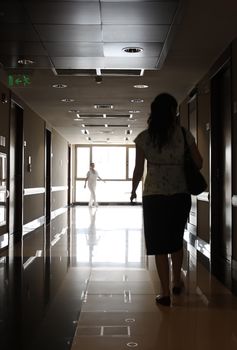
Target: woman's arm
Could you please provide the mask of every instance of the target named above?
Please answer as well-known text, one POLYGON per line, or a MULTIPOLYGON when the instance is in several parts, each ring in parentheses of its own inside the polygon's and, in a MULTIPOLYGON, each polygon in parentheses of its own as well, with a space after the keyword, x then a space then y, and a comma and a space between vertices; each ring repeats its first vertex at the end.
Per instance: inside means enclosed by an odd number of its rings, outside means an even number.
POLYGON ((104 182, 105 184, 105 180, 103 180, 98 174, 97 177, 99 180, 104 182))
POLYGON ((136 146, 136 152, 135 165, 133 174, 132 185, 132 190, 130 198, 131 201, 136 198, 136 191, 139 183, 143 175, 144 169, 144 164, 145 158, 143 150, 136 146))
POLYGON ((86 188, 86 186, 88 179, 88 174, 87 177, 85 179, 84 188, 86 188))

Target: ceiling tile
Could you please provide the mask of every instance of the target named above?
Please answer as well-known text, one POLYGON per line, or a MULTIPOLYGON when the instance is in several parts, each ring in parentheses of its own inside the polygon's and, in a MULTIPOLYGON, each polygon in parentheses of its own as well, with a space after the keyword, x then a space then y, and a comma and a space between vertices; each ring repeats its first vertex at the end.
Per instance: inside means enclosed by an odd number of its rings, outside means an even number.
POLYGON ((95 2, 56 2, 47 2, 43 3, 41 2, 27 3, 25 4, 28 11, 31 19, 33 23, 37 24, 41 24, 45 23, 50 24, 99 24, 101 23, 99 3, 95 2))
POLYGON ((0 18, 0 23, 28 23, 30 22, 28 16, 23 7, 17 0, 17 2, 9 0, 10 1, 4 1, 6 2, 1 1, 0 10, 1 15, 0 18))
POLYGON ((3 41, 5 42, 1 42, 1 54, 6 55, 15 55, 13 56, 22 55, 47 55, 47 53, 41 43, 37 42, 22 42, 20 43, 16 41, 11 41, 7 42, 3 41))
POLYGON ((52 56, 51 58, 54 65, 56 69, 63 69, 61 68, 68 69, 86 69, 103 68, 104 66, 104 58, 102 57, 56 57, 52 56))
POLYGON ((169 25, 102 25, 103 39, 104 42, 164 42, 170 27, 169 25))
POLYGON ((109 3, 105 2, 101 4, 102 8, 102 23, 105 24, 144 24, 150 25, 157 24, 171 24, 175 11, 177 7, 177 3, 173 2, 156 2, 123 2, 109 3))
MULTIPOLYGON (((181 0, 118 0, 120 1, 116 0, 99 0, 102 2, 112 2, 110 3, 117 2, 122 2, 120 3, 127 2, 152 2, 150 1, 155 2, 175 2, 177 3, 181 0)), ((76 0, 79 1, 84 1, 82 0, 76 0)), ((44 0, 47 1, 51 1, 49 0, 44 0)), ((35 0, 31 0, 33 1, 35 0)))
POLYGON ((37 25, 35 26, 40 36, 42 41, 64 41, 93 42, 97 42, 102 41, 102 31, 100 25, 37 25))
POLYGON ((103 57, 103 45, 102 43, 98 43, 66 42, 61 43, 59 42, 55 43, 49 42, 45 42, 44 44, 49 53, 50 56, 54 56, 71 57, 75 56, 78 57, 103 57))
MULTIPOLYGON (((72 0, 56 0, 56 1, 61 3, 62 2, 66 2, 64 3, 71 2, 72 2, 72 0)), ((26 3, 31 3, 29 2, 35 3, 35 0, 21 0, 26 3)), ((73 2, 87 2, 88 0, 73 0, 73 2)), ((42 4, 42 2, 52 2, 52 0, 40 0, 42 4)), ((100 2, 100 0, 89 0, 91 2, 100 2)), ((169 0, 165 0, 163 1, 167 1, 169 0)), ((148 0, 144 0, 146 1, 148 0)), ((161 0, 157 0, 159 1, 161 0)))
POLYGON ((135 69, 155 69, 156 67, 157 61, 157 57, 141 57, 125 58, 119 57, 121 58, 113 57, 108 57, 104 59, 104 67, 107 68, 115 68, 120 69, 118 68, 135 69))
POLYGON ((10 25, 5 23, 1 23, 0 26, 0 40, 9 41, 18 41, 16 40, 23 41, 39 41, 39 37, 37 33, 35 31, 32 25, 28 24, 24 24, 16 23, 10 25))

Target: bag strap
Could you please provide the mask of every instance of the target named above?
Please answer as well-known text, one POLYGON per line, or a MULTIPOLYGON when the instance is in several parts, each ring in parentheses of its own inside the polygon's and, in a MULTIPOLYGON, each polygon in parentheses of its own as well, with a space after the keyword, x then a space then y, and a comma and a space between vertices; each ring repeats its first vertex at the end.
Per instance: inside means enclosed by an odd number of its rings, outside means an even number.
POLYGON ((183 135, 185 146, 188 150, 189 148, 186 137, 186 133, 184 127, 181 127, 183 135))

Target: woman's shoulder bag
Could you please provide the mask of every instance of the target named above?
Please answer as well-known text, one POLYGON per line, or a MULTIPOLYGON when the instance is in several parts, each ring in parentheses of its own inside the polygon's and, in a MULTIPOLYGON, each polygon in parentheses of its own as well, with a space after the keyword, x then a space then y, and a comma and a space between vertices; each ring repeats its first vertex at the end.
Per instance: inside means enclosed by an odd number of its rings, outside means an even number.
POLYGON ((205 191, 207 187, 207 183, 204 177, 201 173, 200 171, 193 160, 188 143, 187 142, 185 129, 182 126, 182 130, 184 139, 185 150, 184 151, 184 168, 187 186, 189 193, 193 195, 197 195, 205 191))

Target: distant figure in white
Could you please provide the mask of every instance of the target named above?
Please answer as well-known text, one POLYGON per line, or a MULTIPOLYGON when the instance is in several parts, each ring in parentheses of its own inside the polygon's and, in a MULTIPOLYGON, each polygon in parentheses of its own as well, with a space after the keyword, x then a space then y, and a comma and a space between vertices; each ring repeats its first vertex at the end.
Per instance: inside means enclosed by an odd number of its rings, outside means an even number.
POLYGON ((98 204, 96 200, 96 187, 97 179, 98 179, 105 182, 99 175, 97 171, 95 169, 95 165, 94 163, 90 163, 90 169, 87 173, 87 176, 85 180, 84 188, 86 188, 86 184, 88 180, 88 187, 90 191, 90 196, 89 207, 96 206, 97 208, 98 204))

